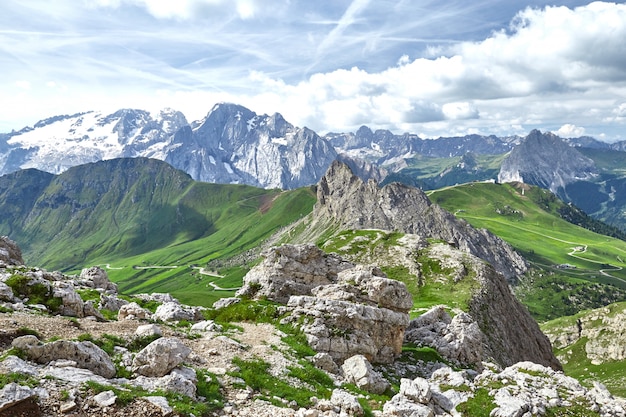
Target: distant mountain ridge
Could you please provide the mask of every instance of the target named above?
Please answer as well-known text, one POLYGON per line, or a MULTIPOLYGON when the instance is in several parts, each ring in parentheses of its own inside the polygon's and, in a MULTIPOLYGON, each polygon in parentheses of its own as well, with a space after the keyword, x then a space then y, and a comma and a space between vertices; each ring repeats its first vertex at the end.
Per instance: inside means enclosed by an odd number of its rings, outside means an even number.
MULTIPOLYGON (((329 133, 322 137, 312 130, 293 126, 279 114, 259 115, 242 106, 229 103, 219 103, 214 106, 203 120, 189 122, 182 113, 171 109, 165 109, 155 115, 143 110, 133 109, 122 109, 110 114, 92 111, 50 117, 18 131, 0 134, 0 175, 31 167, 57 175, 75 165, 122 157, 148 157, 162 160, 190 174, 194 180, 218 183, 241 183, 260 187, 289 189, 317 183, 335 158, 345 162, 363 179, 373 178, 380 182, 389 172, 396 172, 407 166, 407 160, 416 156, 443 158, 462 156, 468 153, 479 155, 504 154, 514 148, 523 138, 473 135, 435 139, 423 139, 414 134, 397 135, 387 130, 372 130, 364 125, 354 133, 329 133)), ((592 138, 580 138, 587 147, 592 142, 596 147, 609 146, 592 138)))

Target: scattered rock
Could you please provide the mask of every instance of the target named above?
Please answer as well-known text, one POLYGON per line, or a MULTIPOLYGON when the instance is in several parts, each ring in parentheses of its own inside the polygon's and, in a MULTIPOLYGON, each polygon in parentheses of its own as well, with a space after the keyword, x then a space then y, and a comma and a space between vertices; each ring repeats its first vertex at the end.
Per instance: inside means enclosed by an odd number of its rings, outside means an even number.
POLYGON ((151 343, 138 353, 133 360, 133 370, 139 374, 150 377, 160 377, 164 376, 177 366, 181 364, 187 357, 191 353, 191 349, 184 345, 178 338, 160 338, 151 343))
POLYGON ((191 331, 196 332, 216 332, 218 333, 223 331, 222 326, 216 323, 212 320, 207 320, 192 324, 191 331))
POLYGON ((17 373, 23 375, 34 376, 38 376, 38 369, 34 366, 16 356, 10 355, 5 358, 0 364, 0 368, 3 373, 17 373))
POLYGON ((339 413, 341 415, 352 416, 364 416, 364 411, 358 400, 355 396, 351 394, 346 391, 339 389, 334 389, 331 395, 330 402, 336 407, 340 410, 339 413))
POLYGON ((136 302, 132 302, 122 306, 118 312, 118 320, 146 320, 152 317, 152 313, 148 310, 141 307, 136 302))
POLYGON ((368 360, 362 355, 355 355, 345 361, 341 367, 345 380, 349 383, 353 383, 360 388, 369 392, 376 394, 383 394, 391 385, 378 373, 374 370, 368 360))
POLYGON ((115 376, 116 372, 115 367, 109 356, 100 348, 90 341, 75 342, 64 340, 60 340, 40 345, 22 344, 26 353, 29 358, 39 363, 45 364, 58 360, 66 360, 73 361, 77 367, 87 369, 106 378, 111 378, 115 376))
POLYGON ((406 330, 405 337, 406 342, 434 348, 443 358, 455 364, 476 367, 480 365, 484 358, 483 353, 484 336, 477 323, 466 313, 459 313, 453 318, 447 313, 444 306, 437 306, 422 315, 412 320, 406 330))
POLYGON ((173 301, 168 301, 158 306, 152 318, 154 320, 160 320, 164 322, 177 321, 185 320, 186 321, 194 321, 202 317, 198 308, 185 306, 173 301))
POLYGON ((129 302, 120 298, 116 294, 109 295, 105 294, 101 294, 99 303, 98 308, 102 310, 103 309, 109 310, 115 312, 119 312, 122 306, 129 304, 129 302))
POLYGON ((173 409, 169 404, 166 398, 161 396, 147 396, 142 398, 147 401, 159 408, 163 417, 169 416, 173 413, 173 409))
POLYGON ((332 374, 339 374, 340 370, 339 366, 335 362, 330 354, 323 352, 319 352, 311 358, 311 362, 318 368, 332 374))
POLYGON ((104 391, 92 397, 92 399, 95 405, 101 408, 112 406, 116 401, 117 397, 114 392, 109 390, 110 391, 104 391))
POLYGON ((160 327, 158 325, 154 324, 145 324, 147 325, 142 325, 138 326, 135 332, 135 336, 138 337, 145 337, 162 336, 162 332, 160 327))
POLYGON ((241 302, 241 298, 234 297, 230 297, 228 298, 223 298, 218 300, 213 303, 213 308, 217 310, 228 307, 228 306, 241 302))
POLYGON ((109 280, 108 275, 105 270, 97 266, 93 266, 82 270, 79 278, 87 283, 87 285, 93 288, 100 289, 107 291, 111 293, 117 293, 117 285, 113 283, 109 280))
POLYGON ((23 401, 36 397, 36 391, 26 386, 23 386, 13 382, 4 386, 0 391, 0 412, 13 406, 23 401))
POLYGON ((59 308, 58 312, 62 315, 76 317, 84 317, 84 304, 82 299, 76 291, 73 283, 64 281, 57 281, 53 283, 53 296, 62 299, 62 304, 59 308))

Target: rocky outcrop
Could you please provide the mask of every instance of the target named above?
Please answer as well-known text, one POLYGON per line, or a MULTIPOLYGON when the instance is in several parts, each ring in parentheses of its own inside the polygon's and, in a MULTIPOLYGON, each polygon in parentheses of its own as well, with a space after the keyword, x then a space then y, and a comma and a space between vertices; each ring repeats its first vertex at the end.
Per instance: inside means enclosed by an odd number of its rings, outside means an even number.
POLYGON ((483 349, 485 337, 477 323, 473 320, 469 314, 462 312, 452 317, 448 314, 443 306, 437 306, 410 322, 405 334, 405 342, 432 347, 445 359, 455 364, 473 367, 481 366, 482 361, 487 359, 484 354, 483 349))
POLYGON ((465 313, 449 306, 448 310, 454 310, 454 319, 450 316, 442 306, 436 307, 410 322, 406 332, 406 341, 435 348, 445 358, 451 362, 466 366, 479 367, 482 361, 488 360, 505 367, 520 361, 532 361, 561 370, 561 365, 552 352, 552 346, 526 308, 516 299, 507 282, 492 266, 480 259, 444 244, 432 244, 425 253, 431 260, 439 262, 441 268, 448 271, 449 285, 454 288, 457 284, 465 288, 466 294, 455 306, 464 308, 465 313), (524 340, 523 345, 518 342, 524 340))
POLYGON ((404 284, 387 278, 377 267, 356 266, 336 255, 326 254, 314 245, 286 245, 265 251, 266 258, 244 277, 244 285, 238 294, 265 298, 276 301, 286 303, 291 313, 291 320, 302 323, 301 327, 311 347, 318 352, 328 353, 339 363, 356 354, 364 355, 369 361, 387 363, 393 361, 401 351, 404 330, 408 323, 408 312, 413 304, 411 295, 404 284))
POLYGON ((571 350, 566 348, 572 348, 579 340, 583 340, 583 348, 580 353, 585 356, 594 365, 599 365, 608 362, 626 360, 626 303, 616 303, 598 309, 590 310, 573 317, 568 317, 560 320, 560 325, 556 327, 550 327, 545 331, 554 347, 562 351, 560 357, 561 361, 570 361, 573 354, 571 350))
POLYGON ((528 311, 515 297, 506 281, 489 264, 483 264, 476 277, 480 285, 469 302, 469 313, 479 326, 485 336, 487 354, 500 364, 504 366, 509 366, 522 361, 530 361, 559 370, 563 369, 553 353, 551 345, 548 339, 541 331, 538 324, 530 315, 528 311))
POLYGON ((286 304, 292 295, 310 295, 312 289, 318 286, 331 284, 336 282, 338 273, 343 270, 353 267, 353 264, 335 255, 328 255, 311 243, 306 245, 284 245, 268 249, 261 254, 264 259, 259 265, 250 270, 244 279, 242 288, 237 292, 237 296, 265 297, 273 301, 286 304))
POLYGON ((348 166, 339 162, 334 162, 320 181, 317 188, 317 202, 314 209, 311 229, 324 229, 338 227, 342 229, 369 229, 394 230, 418 235, 423 237, 442 240, 464 251, 474 255, 490 263, 508 279, 512 280, 527 270, 526 262, 510 245, 484 229, 476 229, 463 220, 457 218, 437 205, 432 203, 421 190, 398 183, 389 184, 381 188, 373 181, 365 182, 351 172, 348 166))
POLYGON ((23 262, 21 250, 17 244, 6 236, 0 236, 0 263, 7 265, 23 265, 23 262))

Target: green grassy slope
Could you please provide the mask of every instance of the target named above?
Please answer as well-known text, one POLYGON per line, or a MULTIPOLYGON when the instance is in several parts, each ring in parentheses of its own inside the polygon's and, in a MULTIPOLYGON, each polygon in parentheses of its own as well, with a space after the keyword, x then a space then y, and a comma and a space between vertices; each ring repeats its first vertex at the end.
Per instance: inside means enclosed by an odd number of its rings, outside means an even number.
MULTIPOLYGON (((591 386, 591 381, 601 381, 615 395, 626 397, 626 361, 620 360, 613 360, 595 361, 589 358, 586 349, 588 338, 584 336, 574 342, 553 350, 561 362, 566 373, 586 384, 591 386)), ((620 332, 619 327, 607 331, 605 321, 617 318, 622 321, 626 307, 626 302, 612 304, 599 310, 591 310, 583 311, 575 315, 552 320, 541 325, 542 331, 548 334, 558 335, 563 333, 563 329, 569 329, 569 332, 577 328, 582 321, 585 330, 591 334, 597 331, 597 337, 604 338, 603 343, 619 346, 624 341, 618 341, 614 331, 620 332)))
POLYGON ((626 242, 593 232, 565 221, 558 215, 566 206, 547 191, 521 184, 471 183, 430 192, 429 197, 435 202, 476 227, 488 229, 511 244, 532 263, 535 268, 524 283, 518 288, 519 296, 539 321, 575 313, 578 309, 596 307, 626 298, 626 242))
POLYGON ((217 200, 212 203, 196 201, 199 205, 206 204, 207 215, 214 215, 213 232, 196 239, 182 239, 170 245, 134 256, 124 257, 102 257, 94 259, 93 263, 105 265, 111 263, 108 273, 111 279, 118 283, 120 290, 127 293, 146 292, 169 292, 186 303, 210 306, 215 300, 232 295, 241 284, 241 279, 256 257, 240 260, 242 266, 217 268, 209 271, 203 269, 207 263, 217 260, 230 258, 255 248, 278 230, 310 212, 315 201, 314 194, 307 188, 280 193, 275 191, 257 190, 266 193, 250 197, 247 193, 230 193, 229 200, 223 201, 217 196, 229 190, 241 191, 242 186, 203 184, 199 187, 221 192, 211 193, 217 200))
POLYGON ((254 248, 278 230, 310 212, 316 199, 311 188, 285 192, 240 185, 220 185, 193 181, 188 175, 160 161, 143 158, 104 161, 75 167, 53 178, 39 178, 38 171, 0 178, 0 231, 7 234, 21 246, 26 264, 75 273, 91 265, 103 265, 124 292, 170 292, 185 302, 207 305, 224 295, 232 295, 232 288, 240 283, 245 266, 218 272, 224 279, 201 273, 189 265, 205 266, 207 262, 217 259, 224 260, 254 248), (19 199, 21 190, 32 190, 27 197, 19 199), (228 291, 217 290, 208 283, 219 280, 215 285, 228 291))

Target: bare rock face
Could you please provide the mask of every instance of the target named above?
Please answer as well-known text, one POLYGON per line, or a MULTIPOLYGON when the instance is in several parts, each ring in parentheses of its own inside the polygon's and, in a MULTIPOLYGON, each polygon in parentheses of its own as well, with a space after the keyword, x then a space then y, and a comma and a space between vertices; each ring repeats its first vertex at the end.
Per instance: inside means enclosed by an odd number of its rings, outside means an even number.
POLYGON ((509 366, 522 361, 530 361, 562 371, 562 366, 553 353, 549 339, 541 331, 537 323, 530 315, 527 309, 513 295, 507 282, 489 265, 485 264, 478 274, 477 279, 480 283, 480 288, 473 296, 469 303, 469 313, 477 323, 485 336, 486 353, 502 366, 509 366))
POLYGON ((6 265, 23 265, 24 263, 22 256, 21 250, 17 244, 6 236, 0 236, 0 263, 4 263, 6 265))
POLYGON ((335 255, 328 255, 311 243, 307 245, 286 245, 271 248, 262 253, 264 260, 244 277, 244 283, 241 289, 237 292, 237 296, 266 297, 271 300, 284 304, 288 302, 290 295, 309 295, 313 288, 322 285, 326 285, 336 282, 338 273, 354 265, 335 255))
POLYGON ((437 306, 410 322, 405 334, 405 341, 431 347, 437 350, 442 357, 449 361, 458 365, 479 366, 486 358, 483 353, 483 345, 485 337, 476 322, 466 313, 461 313, 452 318, 446 311, 443 306, 437 306))
POLYGON ((374 180, 365 182, 351 172, 348 166, 339 162, 334 162, 319 182, 317 193, 318 200, 313 213, 313 227, 334 225, 347 229, 369 229, 395 230, 418 235, 423 237, 443 240, 464 251, 472 254, 490 263, 508 279, 513 280, 527 270, 526 262, 510 245, 484 229, 477 229, 431 202, 421 190, 394 182, 380 189, 374 180))

